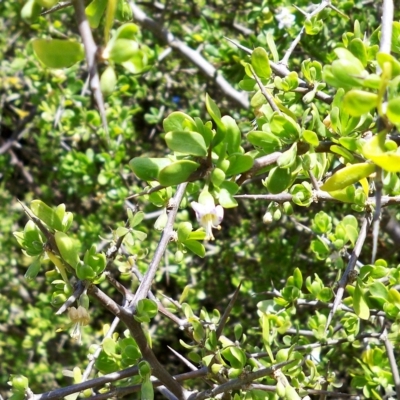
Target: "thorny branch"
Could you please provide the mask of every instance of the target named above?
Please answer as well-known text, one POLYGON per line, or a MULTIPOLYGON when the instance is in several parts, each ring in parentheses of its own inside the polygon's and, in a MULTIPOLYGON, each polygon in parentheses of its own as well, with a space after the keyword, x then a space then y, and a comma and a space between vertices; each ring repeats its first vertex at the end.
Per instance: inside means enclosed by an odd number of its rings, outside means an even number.
POLYGON ((224 94, 243 108, 248 109, 250 105, 247 94, 236 90, 231 85, 217 70, 214 66, 207 61, 200 53, 194 50, 178 39, 170 32, 162 27, 162 25, 148 16, 131 0, 128 1, 135 20, 141 25, 148 30, 165 43, 178 52, 192 63, 198 67, 203 74, 212 79, 220 88, 224 94))
POLYGON ((146 298, 147 296, 159 265, 165 252, 166 248, 172 237, 173 231, 173 227, 179 206, 186 190, 187 183, 183 183, 179 185, 174 197, 171 200, 171 206, 169 210, 167 223, 163 231, 162 236, 158 245, 155 253, 147 271, 136 293, 133 301, 131 307, 135 308, 139 300, 146 298))
POLYGON ((90 87, 99 110, 105 132, 108 136, 108 128, 103 97, 100 87, 100 81, 97 67, 96 56, 98 48, 94 41, 90 27, 85 12, 85 8, 83 0, 73 0, 73 3, 75 11, 78 27, 84 46, 89 73, 89 77, 90 87))

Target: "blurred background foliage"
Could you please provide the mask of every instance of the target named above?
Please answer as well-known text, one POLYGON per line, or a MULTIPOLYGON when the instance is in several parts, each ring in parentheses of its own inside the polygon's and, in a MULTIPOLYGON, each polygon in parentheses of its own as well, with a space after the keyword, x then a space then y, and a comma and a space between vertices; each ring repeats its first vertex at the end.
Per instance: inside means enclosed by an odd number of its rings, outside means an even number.
MULTIPOLYGON (((152 228, 159 211, 142 196, 134 205, 126 197, 145 188, 128 167, 129 160, 140 155, 161 157, 167 150, 162 137, 162 120, 175 109, 207 120, 203 99, 207 91, 223 112, 235 118, 244 132, 251 129, 252 111, 242 109, 232 100, 225 97, 218 87, 175 51, 166 53, 166 46, 146 30, 141 31, 142 40, 150 49, 149 69, 141 75, 132 75, 119 68, 116 90, 106 98, 109 137, 104 133, 100 118, 85 84, 87 74, 85 62, 64 70, 51 70, 43 68, 33 54, 31 43, 32 37, 79 38, 72 8, 41 17, 31 25, 20 18, 24 0, 0 2, 0 264, 0 394, 6 395, 9 374, 17 372, 27 376, 32 390, 40 392, 71 383, 61 372, 85 361, 87 345, 101 341, 103 324, 111 322, 112 316, 93 305, 91 325, 85 328, 82 348, 70 341, 67 317, 55 315, 55 310, 50 304, 49 278, 42 272, 34 282, 23 278, 29 262, 21 252, 11 232, 23 229, 26 219, 17 200, 27 204, 36 197, 50 205, 66 204, 67 210, 74 213, 73 229, 85 249, 94 244, 105 250, 112 239, 112 231, 125 223, 127 207, 137 207, 146 213, 144 228, 149 235, 140 247, 144 254, 137 264, 143 273, 157 243, 159 233, 152 228)), ((299 267, 305 277, 317 274, 333 286, 337 275, 335 261, 316 260, 309 247, 313 236, 288 216, 269 224, 263 222, 267 203, 242 200, 238 207, 226 211, 223 227, 216 235, 217 240, 207 245, 207 257, 202 259, 188 254, 180 265, 175 264, 172 245, 157 276, 155 290, 177 300, 188 284, 187 302, 195 309, 205 307, 210 311, 216 308, 222 313, 233 291, 242 282, 240 297, 230 319, 242 323, 244 332, 253 332, 257 324, 256 304, 265 298, 262 292, 283 286, 295 267, 299 267)), ((287 1, 189 1, 137 1, 139 7, 193 49, 197 49, 235 88, 245 73, 240 61, 247 56, 224 38, 235 39, 246 47, 266 46, 266 33, 272 33, 281 58, 302 26, 304 16, 287 1), (286 6, 295 18, 293 25, 281 27, 276 15, 286 6)), ((289 68, 298 70, 302 60, 309 58, 325 63, 333 59, 332 51, 345 33, 351 31, 355 20, 360 20, 361 31, 369 35, 379 26, 379 7, 371 1, 337 1, 336 5, 349 19, 329 11, 329 24, 316 36, 304 36, 291 58, 289 68)), ((172 373, 181 371, 172 355, 165 351, 166 345, 179 349, 175 328, 170 322, 157 320, 157 331, 152 333, 156 353, 172 373)), ((331 204, 314 204, 308 208, 294 207, 295 219, 308 225, 315 214, 323 209, 333 217, 355 213, 347 206, 331 204)), ((398 263, 398 253, 386 237, 379 244, 389 263, 398 263)), ((352 350, 336 353, 337 365, 347 370, 351 364, 356 368, 352 350)), ((128 284, 130 279, 124 268, 125 262, 122 255, 113 272, 128 284)), ((256 180, 244 186, 243 193, 263 193, 262 180, 256 180)), ((295 4, 306 11, 319 1, 299 0, 295 4)), ((350 376, 337 376, 343 379, 341 392, 350 391, 350 376)), ((303 314, 293 316, 293 326, 308 318, 306 308, 303 314)), ((191 210, 180 215, 181 220, 195 220, 191 210)), ((113 289, 105 282, 101 286, 113 294, 113 289)), ((101 44, 100 33, 94 39, 101 44)), ((322 115, 325 104, 319 104, 322 115)), ((129 9, 124 17, 129 21, 129 9)))

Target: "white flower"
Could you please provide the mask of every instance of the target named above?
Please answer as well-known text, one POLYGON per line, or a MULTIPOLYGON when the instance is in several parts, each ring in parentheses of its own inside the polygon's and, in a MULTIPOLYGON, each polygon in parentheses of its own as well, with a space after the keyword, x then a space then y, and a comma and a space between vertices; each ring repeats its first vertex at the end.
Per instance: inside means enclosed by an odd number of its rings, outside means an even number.
POLYGON ((279 13, 275 15, 276 18, 279 23, 278 28, 281 29, 285 28, 289 28, 294 25, 295 20, 295 16, 290 12, 288 8, 284 7, 283 7, 279 13))
POLYGON ((205 205, 197 202, 192 202, 191 205, 194 210, 196 214, 196 217, 199 223, 204 229, 206 233, 206 240, 214 240, 214 237, 212 233, 212 228, 216 229, 220 229, 220 224, 223 218, 224 214, 223 208, 219 205, 215 206, 214 202, 209 202, 205 205))
POLYGON ((88 312, 84 307, 80 306, 78 308, 72 307, 68 308, 68 315, 70 319, 74 324, 74 325, 73 329, 71 333, 71 337, 75 340, 80 344, 81 344, 81 327, 87 325, 90 321, 90 317, 88 312))

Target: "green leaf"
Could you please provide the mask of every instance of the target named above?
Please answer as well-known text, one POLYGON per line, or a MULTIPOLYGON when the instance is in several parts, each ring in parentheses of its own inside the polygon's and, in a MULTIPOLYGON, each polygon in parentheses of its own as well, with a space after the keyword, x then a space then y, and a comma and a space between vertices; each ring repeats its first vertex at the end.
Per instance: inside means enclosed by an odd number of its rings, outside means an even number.
POLYGON ((39 272, 41 267, 41 262, 40 257, 36 257, 33 261, 32 263, 27 270, 24 276, 26 280, 30 281, 34 279, 35 279, 39 272))
POLYGON ((283 168, 275 167, 270 171, 267 179, 265 185, 271 194, 277 194, 282 192, 289 188, 292 183, 294 179, 289 168, 283 168))
POLYGON ((196 127, 195 121, 188 115, 181 112, 172 112, 163 122, 163 128, 166 133, 174 131, 178 131, 189 130, 193 131, 196 127))
POLYGON ((301 271, 299 268, 295 268, 293 275, 293 280, 294 284, 297 288, 301 290, 303 283, 303 279, 301 271))
POLYGON ((183 244, 191 251, 198 256, 202 258, 204 258, 205 254, 205 250, 204 246, 200 243, 198 241, 189 239, 189 240, 184 241, 183 244))
POLYGON ((115 90, 115 89, 117 82, 117 77, 113 66, 109 65, 104 71, 101 76, 100 81, 100 89, 104 96, 108 96, 112 94, 115 90))
POLYGON ((40 200, 33 200, 30 205, 30 207, 33 213, 50 228, 59 231, 63 231, 63 226, 62 222, 54 209, 53 209, 40 200))
POLYGON ((378 103, 378 96, 377 94, 360 90, 351 90, 345 94, 343 101, 344 110, 352 116, 360 116, 368 112, 372 109, 376 107, 378 103))
POLYGON ((221 184, 220 189, 219 198, 218 198, 220 205, 224 208, 231 208, 236 207, 238 203, 237 202, 233 196, 236 194, 239 189, 239 186, 234 182, 228 181, 226 181, 221 184))
POLYGON ((124 62, 129 60, 136 55, 139 50, 139 44, 135 41, 130 39, 126 39, 122 38, 123 39, 118 39, 113 42, 113 45, 110 50, 108 55, 110 60, 116 63, 120 64, 124 62))
POLYGON ((226 175, 224 171, 219 168, 215 167, 212 171, 210 179, 214 186, 218 187, 225 181, 226 175))
POLYGON ((186 160, 180 160, 169 165, 162 169, 159 174, 158 179, 161 185, 166 186, 171 186, 179 184, 184 182, 188 180, 192 174, 197 170, 200 165, 194 161, 186 160))
POLYGON ((390 288, 388 294, 388 301, 393 304, 400 310, 400 293, 394 288, 390 288))
POLYGON ((190 155, 203 157, 207 155, 207 148, 204 139, 202 135, 196 132, 184 131, 172 131, 174 132, 169 132, 165 135, 165 139, 168 147, 172 150, 180 153, 190 155))
POLYGON ((387 106, 386 114, 389 120, 394 124, 400 124, 400 97, 396 97, 396 98, 389 100, 387 106))
POLYGON ((321 190, 328 191, 328 192, 335 191, 345 188, 350 185, 357 182, 366 177, 372 174, 375 170, 375 165, 370 163, 359 163, 357 164, 350 165, 338 171, 334 174, 321 186, 321 190))
POLYGON ((146 158, 139 157, 132 159, 129 163, 131 168, 138 178, 143 180, 148 181, 158 180, 158 176, 161 170, 172 163, 169 158, 146 158))
POLYGON ((94 0, 86 7, 85 12, 87 17, 91 28, 94 29, 98 27, 100 23, 101 18, 103 15, 106 8, 107 2, 109 0, 94 0))
POLYGON ((178 227, 177 231, 178 239, 181 242, 187 240, 192 230, 192 224, 189 222, 181 222, 178 227))
POLYGON ((158 306, 156 302, 152 300, 148 299, 140 299, 137 305, 136 312, 136 316, 145 316, 149 318, 150 319, 154 318, 157 315, 158 311, 158 306))
POLYGON ((251 57, 251 63, 253 67, 255 72, 259 78, 268 78, 270 77, 272 72, 270 67, 268 55, 265 49, 261 48, 262 47, 258 47, 253 50, 251 57))
POLYGON ((307 19, 304 24, 306 33, 308 35, 317 35, 321 30, 323 26, 323 22, 322 20, 318 20, 317 17, 312 17, 311 19, 307 19))
POLYGON ((360 283, 358 279, 357 281, 353 296, 353 304, 354 310, 357 316, 362 319, 366 320, 369 318, 370 314, 369 308, 366 302, 364 293, 360 285, 360 283))
POLYGON ((330 254, 331 252, 328 246, 322 239, 318 238, 314 240, 312 240, 310 247, 311 249, 316 255, 319 260, 323 260, 327 258, 330 254))
POLYGON ((266 132, 260 131, 252 131, 247 134, 247 140, 252 144, 257 147, 262 148, 266 153, 271 153, 275 151, 280 148, 281 144, 278 138, 274 134, 266 132))
POLYGON ((32 43, 33 49, 39 60, 46 66, 50 68, 62 68, 69 67, 84 59, 84 51, 82 45, 79 43, 67 40, 55 39, 35 39, 32 43))
POLYGON ((368 140, 363 147, 362 150, 363 155, 368 159, 372 160, 375 164, 379 166, 386 171, 393 172, 400 172, 400 155, 397 151, 396 153, 387 151, 386 148, 385 137, 386 139, 386 133, 385 131, 372 137, 372 139, 368 140))
POLYGON ((368 62, 367 49, 366 45, 360 38, 356 38, 350 41, 348 48, 355 57, 360 60, 364 67, 366 67, 368 62))
POLYGON ((295 163, 297 154, 297 142, 295 142, 289 149, 280 155, 277 161, 277 163, 278 167, 283 168, 290 168, 295 163))
POLYGON ((207 111, 211 117, 220 129, 224 130, 224 126, 221 120, 221 115, 220 111, 218 107, 211 97, 207 94, 206 95, 206 100, 205 102, 207 111))
POLYGON ((400 73, 400 62, 394 57, 391 54, 379 52, 376 54, 376 58, 378 62, 383 71, 385 63, 389 63, 391 66, 391 76, 393 77, 397 77, 400 73))
POLYGON ((250 170, 253 165, 254 161, 252 157, 248 155, 237 154, 229 157, 228 159, 230 163, 228 170, 226 171, 226 175, 229 176, 236 175, 244 172, 250 170))
POLYGON ((154 390, 152 382, 151 383, 150 378, 145 378, 147 379, 144 379, 141 385, 141 390, 140 392, 141 396, 141 400, 153 400, 154 398, 154 390))
POLYGON ((96 276, 96 272, 88 265, 83 263, 79 263, 76 267, 76 274, 78 278, 78 279, 83 280, 92 281, 94 280, 96 276))
POLYGON ((241 138, 241 133, 239 128, 236 122, 232 117, 228 116, 223 116, 221 120, 223 124, 225 129, 224 141, 227 145, 227 150, 229 154, 232 154, 238 152, 240 148, 241 138))
POLYGON ((273 33, 270 31, 268 31, 266 35, 266 38, 269 49, 273 57, 273 61, 276 63, 278 63, 280 58, 277 50, 276 45, 274 41, 273 33))
POLYGON ((303 182, 302 184, 296 184, 290 189, 290 193, 291 193, 293 197, 292 198, 293 203, 298 205, 301 206, 309 206, 313 200, 312 195, 312 189, 311 185, 307 182, 303 182))
POLYGON ((112 25, 113 25, 115 13, 116 12, 117 0, 107 0, 107 4, 104 27, 104 39, 106 43, 108 41, 112 25))
POLYGON ((139 32, 139 26, 133 23, 127 23, 125 24, 124 24, 118 28, 113 39, 131 39, 131 40, 135 38, 139 32))
POLYGON ((291 143, 299 139, 300 135, 300 128, 298 124, 290 117, 285 114, 274 113, 272 117, 270 122, 270 126, 271 132, 279 137, 283 141, 286 143, 291 143))
POLYGON ((110 338, 105 338, 102 343, 102 346, 105 353, 110 356, 114 355, 116 352, 116 344, 114 340, 110 338))
POLYGON ((344 157, 345 160, 349 162, 354 162, 355 160, 355 159, 351 152, 350 152, 346 149, 340 146, 336 145, 332 145, 330 148, 330 150, 334 153, 338 154, 343 157, 344 157))
POLYGON ((32 23, 40 16, 41 10, 41 6, 34 0, 28 0, 24 5, 21 11, 21 17, 24 21, 28 23, 32 23))
POLYGON ((376 281, 368 287, 372 298, 376 300, 383 306, 384 303, 388 301, 389 293, 387 287, 382 283, 378 281, 376 281))
POLYGON ((80 247, 79 243, 75 240, 71 238, 63 232, 56 232, 54 236, 59 251, 61 256, 72 268, 76 268, 77 265, 80 260, 79 257, 79 251, 80 247))
POLYGON ((304 140, 311 145, 316 147, 317 146, 319 145, 319 141, 318 137, 316 133, 310 130, 304 130, 302 134, 302 136, 303 140, 304 140))

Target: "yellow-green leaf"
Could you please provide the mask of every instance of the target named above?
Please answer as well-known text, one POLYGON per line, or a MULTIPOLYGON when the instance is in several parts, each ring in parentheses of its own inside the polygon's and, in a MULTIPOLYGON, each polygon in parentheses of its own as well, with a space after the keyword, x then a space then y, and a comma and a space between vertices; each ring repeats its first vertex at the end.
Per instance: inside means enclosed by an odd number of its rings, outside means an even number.
POLYGON ((360 286, 359 282, 357 282, 354 293, 353 298, 353 304, 354 310, 357 316, 362 319, 366 320, 368 319, 370 315, 370 311, 368 306, 364 297, 365 296, 363 291, 360 286))
POLYGON ((32 43, 33 49, 39 60, 46 66, 50 68, 62 68, 69 67, 80 61, 84 58, 84 51, 80 43, 67 40, 55 39, 35 39, 32 43))
POLYGON ((338 171, 334 174, 321 186, 321 190, 328 191, 328 192, 335 191, 345 188, 350 185, 355 183, 368 176, 374 172, 376 168, 374 164, 368 163, 360 163, 356 164, 350 165, 338 171))
POLYGON ((257 48, 253 50, 251 57, 251 63, 257 76, 261 78, 269 78, 271 74, 271 68, 269 62, 268 54, 267 54, 266 50, 261 47, 257 47, 257 48))
POLYGON ((378 102, 378 96, 377 94, 361 90, 351 90, 345 94, 343 101, 344 110, 352 116, 360 116, 368 112, 372 109, 376 107, 378 102))

